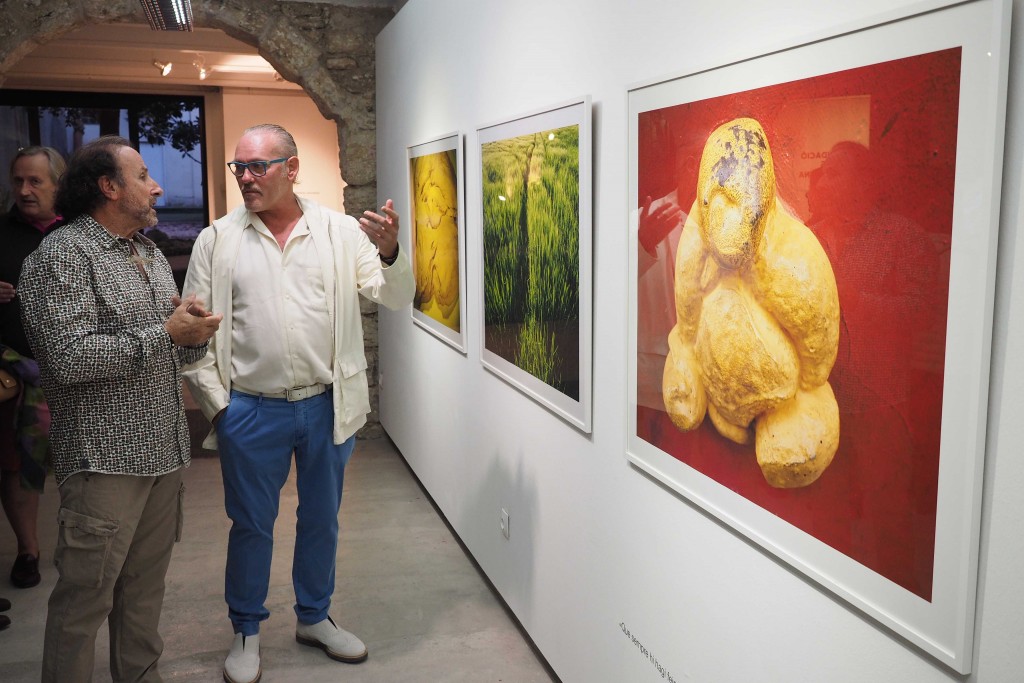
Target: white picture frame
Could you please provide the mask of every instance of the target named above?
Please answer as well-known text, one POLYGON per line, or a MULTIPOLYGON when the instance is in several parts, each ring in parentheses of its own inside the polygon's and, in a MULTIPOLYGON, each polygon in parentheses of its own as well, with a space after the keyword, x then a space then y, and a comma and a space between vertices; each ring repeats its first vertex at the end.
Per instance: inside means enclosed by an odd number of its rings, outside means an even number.
MULTIPOLYGON (((971 672, 994 288, 1009 47, 1009 1, 976 0, 967 2, 928 2, 849 26, 835 27, 795 44, 726 65, 710 65, 628 88, 629 253, 628 257, 629 319, 628 327, 627 458, 632 465, 960 674, 971 672), (729 446, 708 420, 680 439, 663 406, 657 411, 657 359, 648 364, 646 346, 658 337, 645 332, 659 309, 640 288, 640 217, 654 215, 647 178, 655 164, 651 139, 656 113, 667 121, 663 140, 679 139, 673 124, 702 141, 709 138, 713 125, 697 130, 676 122, 713 118, 710 106, 732 107, 729 118, 748 116, 768 99, 804 83, 809 90, 848 74, 875 74, 875 68, 899 69, 950 51, 959 53, 958 89, 955 110, 955 150, 907 146, 907 163, 933 163, 925 155, 955 154, 949 212, 948 271, 935 276, 948 281, 948 303, 941 318, 945 349, 937 361, 941 369, 940 438, 928 424, 920 429, 938 442, 934 479, 934 535, 928 589, 910 589, 812 532, 799 513, 785 519, 763 501, 785 500, 788 494, 772 487, 762 496, 749 493, 759 485, 755 447, 729 446), (735 470, 754 468, 741 483, 706 465, 715 455, 713 449, 696 465, 698 430, 710 430, 714 448, 733 448, 745 459, 735 470)), ((867 103, 855 101, 860 92, 837 92, 829 103, 806 106, 802 121, 838 116, 835 126, 848 128, 847 141, 865 135, 865 147, 880 151, 902 123, 880 94, 867 103), (858 133, 858 116, 876 119, 858 133)), ((782 158, 790 166, 774 174, 799 189, 801 172, 808 177, 825 164, 798 166, 803 153, 814 156, 810 143, 765 127, 777 168, 782 158)), ((831 469, 856 471, 849 461, 839 464, 845 443, 876 437, 867 428, 845 435, 840 425, 840 451, 818 481, 798 490, 804 492, 819 484, 843 491, 831 469)), ((844 500, 822 503, 808 493, 803 505, 825 511, 841 511, 844 500)), ((691 207, 699 225, 701 208, 678 197, 684 221, 691 207)), ((799 190, 784 200, 801 221, 799 190)), ((842 264, 835 264, 840 308, 844 307, 842 264)), ((913 101, 924 117, 939 115, 921 102, 913 101)), ((911 319, 892 319, 894 329, 913 325, 911 319)), ((915 188, 921 194, 935 191, 929 182, 915 188)), ((675 296, 674 281, 660 281, 675 296)), ((862 319, 881 312, 867 307, 862 319)))
POLYGON ((589 95, 478 127, 476 134, 477 181, 474 190, 478 208, 479 230, 475 231, 481 264, 479 326, 479 345, 482 364, 485 368, 586 434, 591 432, 592 334, 592 150, 591 105, 589 95), (545 192, 548 197, 577 195, 577 202, 565 201, 551 204, 551 216, 539 209, 532 210, 524 203, 532 197, 530 187, 540 187, 540 176, 549 172, 547 152, 529 169, 495 171, 502 148, 543 132, 547 133, 540 148, 570 158, 575 143, 575 157, 566 163, 578 170, 574 180, 563 165, 542 181, 567 185, 558 191, 545 192), (526 249, 535 248, 541 230, 567 231, 548 244, 576 244, 576 248, 550 247, 542 256, 532 255, 533 262, 546 265, 529 272, 526 249), (497 201, 515 204, 525 228, 499 227, 497 201), (503 289, 497 289, 498 273, 513 267, 525 269, 503 289), (542 272, 557 295, 536 294, 542 272), (497 240, 511 239, 513 234, 522 248, 497 247, 497 240), (576 224, 559 218, 568 208, 575 210, 576 224), (496 189, 507 182, 521 196, 496 189), (516 172, 524 181, 511 181, 516 172), (542 259, 558 259, 559 266, 542 259), (532 271, 534 289, 528 286, 532 271))
POLYGON ((463 354, 467 354, 466 333, 466 250, 464 176, 464 137, 459 131, 407 147, 407 163, 411 233, 410 241, 416 289, 410 313, 415 324, 463 354), (432 228, 442 234, 435 238, 424 235, 428 210, 431 214, 432 228), (453 274, 458 280, 453 288, 451 281, 453 274), (454 247, 450 244, 453 233, 456 240, 454 247), (458 297, 453 306, 452 295, 458 297), (454 210, 455 220, 450 219, 454 210))

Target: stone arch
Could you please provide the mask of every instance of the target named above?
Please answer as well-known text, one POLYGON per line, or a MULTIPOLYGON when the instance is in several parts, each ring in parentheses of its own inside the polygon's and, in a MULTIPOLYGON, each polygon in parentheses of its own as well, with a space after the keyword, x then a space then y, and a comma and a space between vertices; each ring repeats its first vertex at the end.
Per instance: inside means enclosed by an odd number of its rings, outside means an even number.
MULTIPOLYGON (((336 122, 343 176, 348 184, 343 193, 348 211, 357 214, 376 205, 375 112, 374 101, 374 38, 394 14, 387 8, 360 8, 300 2, 269 3, 264 0, 192 0, 194 22, 197 27, 215 28, 258 49, 260 53, 283 77, 300 85, 325 117, 336 122)), ((69 31, 92 24, 126 22, 143 24, 147 23, 139 0, 73 0, 62 2, 0 0, 5 20, 0 28, 0 87, 8 70, 28 53, 69 31)))
MULTIPOLYGON (((300 85, 325 117, 337 123, 340 154, 339 162, 345 182, 344 194, 346 211, 357 215, 376 206, 375 87, 375 37, 394 14, 390 8, 351 7, 309 2, 267 2, 263 0, 192 0, 194 24, 198 27, 215 28, 258 49, 259 53, 285 78, 300 85)), ((2 88, 7 72, 28 53, 70 31, 94 24, 123 23, 147 24, 139 0, 68 0, 58 3, 45 0, 0 0, 0 84, 2 88)), ((363 320, 373 412, 360 435, 368 438, 382 433, 377 418, 377 371, 376 306, 363 306, 363 320)))

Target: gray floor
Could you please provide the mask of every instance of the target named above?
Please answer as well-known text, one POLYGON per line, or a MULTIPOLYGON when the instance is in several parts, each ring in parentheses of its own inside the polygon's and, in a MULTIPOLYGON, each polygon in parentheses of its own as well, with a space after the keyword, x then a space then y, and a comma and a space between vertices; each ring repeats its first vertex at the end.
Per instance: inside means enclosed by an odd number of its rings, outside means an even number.
MULTIPOLYGON (((443 522, 388 439, 359 442, 346 474, 333 616, 367 643, 370 658, 358 666, 333 662, 318 650, 295 643, 290 576, 296 497, 293 478, 284 488, 278 523, 268 607, 272 614, 261 630, 263 681, 430 682, 489 682, 524 683, 556 680, 535 654, 494 593, 443 522)), ((224 513, 220 471, 217 458, 196 458, 185 474, 187 506, 184 540, 176 547, 169 572, 161 628, 166 643, 159 670, 167 681, 220 681, 222 663, 232 638, 222 591, 228 521, 224 513)), ((9 683, 39 680, 46 601, 57 576, 52 564, 58 498, 51 479, 42 500, 40 530, 43 546, 42 585, 28 590, 13 589, 5 579, 16 553, 13 535, 5 520, 0 525, 0 595, 12 600, 12 625, 0 633, 0 682, 9 683)), ((98 637, 95 681, 110 681, 105 626, 98 637)))

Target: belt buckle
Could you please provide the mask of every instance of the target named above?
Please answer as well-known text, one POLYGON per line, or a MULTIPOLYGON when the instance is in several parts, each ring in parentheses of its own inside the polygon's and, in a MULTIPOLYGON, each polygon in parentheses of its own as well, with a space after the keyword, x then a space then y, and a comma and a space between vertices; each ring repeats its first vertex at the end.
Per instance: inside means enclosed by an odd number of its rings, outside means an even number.
POLYGON ((295 402, 319 395, 325 392, 329 385, 319 384, 313 384, 308 386, 292 388, 285 391, 285 398, 290 402, 295 402))

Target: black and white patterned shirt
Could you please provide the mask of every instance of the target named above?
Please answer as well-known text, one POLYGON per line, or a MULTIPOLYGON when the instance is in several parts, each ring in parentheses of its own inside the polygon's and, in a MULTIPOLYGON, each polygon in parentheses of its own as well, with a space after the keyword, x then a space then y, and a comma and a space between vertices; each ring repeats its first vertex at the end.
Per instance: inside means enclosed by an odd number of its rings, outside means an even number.
POLYGON ((171 298, 178 293, 169 264, 152 242, 140 234, 133 239, 139 256, 133 258, 128 241, 113 236, 87 214, 52 232, 26 260, 16 289, 28 338, 40 368, 44 392, 51 411, 50 440, 54 458, 55 477, 58 484, 79 471, 151 476, 164 474, 189 464, 190 443, 182 399, 180 367, 203 358, 208 347, 175 347, 163 326, 173 309, 171 298), (135 263, 144 265, 145 278, 135 263))

